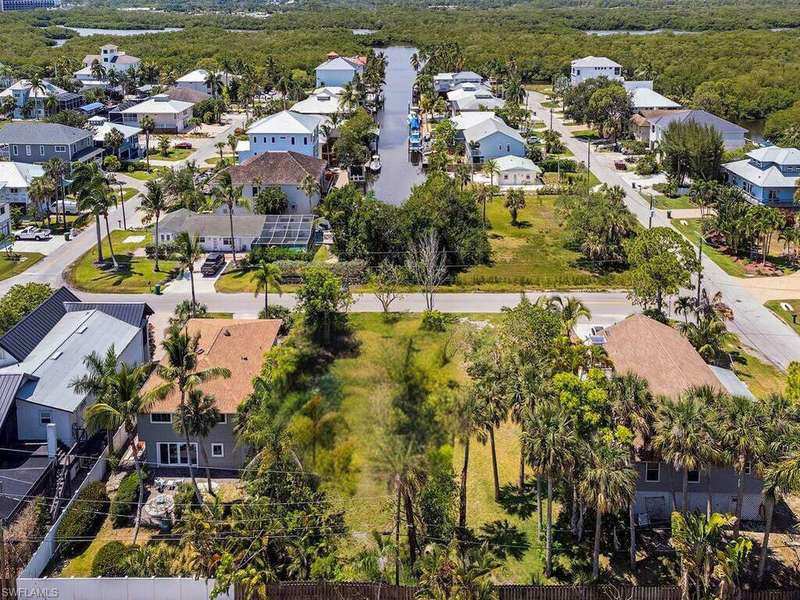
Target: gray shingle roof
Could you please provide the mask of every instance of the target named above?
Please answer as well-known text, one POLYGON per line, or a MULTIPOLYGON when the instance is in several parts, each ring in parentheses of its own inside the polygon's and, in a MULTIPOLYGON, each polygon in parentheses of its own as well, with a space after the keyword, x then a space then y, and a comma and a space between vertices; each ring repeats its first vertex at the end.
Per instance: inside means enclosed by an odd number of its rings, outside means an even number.
POLYGON ((11 123, 0 129, 0 144, 19 144, 68 145, 88 137, 92 138, 92 132, 64 125, 51 123, 11 123))
POLYGON ((141 326, 144 318, 153 314, 153 310, 145 302, 137 303, 133 303, 115 302, 105 303, 79 302, 64 302, 64 306, 66 313, 90 310, 98 310, 121 321, 137 327, 141 326))
POLYGON ((66 313, 64 302, 78 302, 79 298, 64 286, 57 290, 46 300, 36 307, 25 317, 5 333, 0 339, 0 346, 19 361, 24 360, 66 313))
POLYGON ((21 502, 25 501, 29 493, 45 472, 51 461, 47 454, 47 445, 42 445, 33 452, 28 454, 16 453, 8 453, 8 458, 4 457, 3 462, 7 468, 0 469, 0 484, 2 488, 2 495, 0 495, 0 518, 7 519, 16 512, 21 502))

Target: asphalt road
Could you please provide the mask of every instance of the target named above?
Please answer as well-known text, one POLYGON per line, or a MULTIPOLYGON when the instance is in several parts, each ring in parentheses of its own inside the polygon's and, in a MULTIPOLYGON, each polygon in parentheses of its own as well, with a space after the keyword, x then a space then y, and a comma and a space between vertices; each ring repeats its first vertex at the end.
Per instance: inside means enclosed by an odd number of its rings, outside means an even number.
MULTIPOLYGON (((704 255, 702 259, 703 284, 710 293, 722 292, 724 301, 732 307, 735 313, 734 320, 728 323, 728 328, 739 336, 742 341, 780 368, 785 369, 791 361, 800 360, 800 338, 789 326, 758 302, 735 278, 728 275, 715 263, 704 255)), ((560 118, 553 115, 553 129, 562 134, 562 140, 579 161, 590 162, 592 171, 600 181, 624 188, 626 205, 642 224, 647 228, 650 217, 649 201, 628 185, 617 172, 613 165, 614 155, 607 152, 597 152, 593 149, 589 151, 589 144, 572 137, 560 118)), ((549 127, 551 111, 541 106, 544 96, 536 92, 528 92, 528 105, 549 127)), ((652 226, 672 227, 664 211, 654 210, 652 226)))

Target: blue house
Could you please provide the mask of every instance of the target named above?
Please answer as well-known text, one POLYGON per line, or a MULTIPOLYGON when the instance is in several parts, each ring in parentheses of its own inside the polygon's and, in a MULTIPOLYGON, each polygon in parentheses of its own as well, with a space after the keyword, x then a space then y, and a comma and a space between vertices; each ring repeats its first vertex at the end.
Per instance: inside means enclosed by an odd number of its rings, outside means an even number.
POLYGON ((794 204, 794 196, 800 172, 800 150, 793 148, 783 148, 775 146, 756 149, 746 154, 748 158, 723 165, 723 172, 728 183, 742 190, 753 202, 773 206, 789 206, 794 204))
POLYGON ((240 164, 249 158, 266 152, 287 151, 295 152, 320 159, 320 124, 323 118, 313 115, 309 115, 287 111, 283 111, 264 118, 254 123, 247 131, 247 140, 240 141, 236 148, 237 157, 240 164))
POLYGON ((481 164, 488 160, 495 159, 506 156, 526 157, 526 143, 519 132, 506 124, 500 118, 491 118, 478 123, 464 130, 464 134, 466 153, 469 162, 473 164, 481 164))

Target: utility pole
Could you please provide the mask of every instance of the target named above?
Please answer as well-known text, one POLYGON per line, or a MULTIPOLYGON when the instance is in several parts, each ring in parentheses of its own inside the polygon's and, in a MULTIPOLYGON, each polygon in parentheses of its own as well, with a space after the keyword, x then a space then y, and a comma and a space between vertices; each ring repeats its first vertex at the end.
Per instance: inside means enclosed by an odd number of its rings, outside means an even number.
POLYGON ((553 110, 554 109, 550 108, 550 129, 552 132, 553 128, 553 110))
POLYGON ((697 303, 696 308, 700 309, 699 308, 700 304, 701 291, 702 269, 702 254, 703 240, 704 240, 702 232, 699 237, 698 257, 697 278, 697 297, 696 301, 697 303))
POLYGON ((399 587, 400 581, 400 510, 401 494, 400 479, 399 475, 396 475, 395 481, 397 489, 396 514, 395 523, 395 585, 399 587))
POLYGON ((648 229, 652 229, 653 211, 653 195, 652 190, 649 194, 649 201, 650 199, 649 208, 649 218, 648 229))
POLYGON ((590 180, 591 153, 591 140, 587 140, 587 174, 586 178, 587 192, 587 199, 590 193, 590 188, 589 184, 590 180))
POLYGON ((120 201, 122 209, 122 214, 123 230, 127 230, 126 217, 124 202, 123 185, 123 181, 118 181, 120 197, 120 201))
POLYGON ((4 537, 5 529, 5 520, 0 518, 0 592, 3 598, 10 597, 10 594, 7 585, 8 581, 6 569, 6 564, 5 541, 4 537))

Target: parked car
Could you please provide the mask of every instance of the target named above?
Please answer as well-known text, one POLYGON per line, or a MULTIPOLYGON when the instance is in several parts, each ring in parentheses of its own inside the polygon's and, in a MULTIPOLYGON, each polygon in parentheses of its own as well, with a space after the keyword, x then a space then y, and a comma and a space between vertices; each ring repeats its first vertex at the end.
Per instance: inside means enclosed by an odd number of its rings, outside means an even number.
POLYGON ((38 241, 51 239, 52 235, 49 230, 40 228, 33 226, 27 226, 15 233, 15 240, 33 240, 38 241))
POLYGON ((72 200, 64 200, 66 201, 53 202, 50 207, 51 214, 61 214, 62 210, 71 215, 75 215, 79 214, 78 206, 76 201, 72 200))
POLYGON ((615 169, 620 170, 627 170, 627 163, 623 160, 615 160, 614 163, 615 169))
POLYGON ((205 276, 214 276, 225 266, 226 262, 223 253, 209 253, 201 267, 201 273, 205 276))
POLYGON ((188 141, 183 141, 176 143, 174 146, 175 149, 192 149, 192 143, 188 141))

